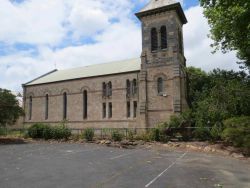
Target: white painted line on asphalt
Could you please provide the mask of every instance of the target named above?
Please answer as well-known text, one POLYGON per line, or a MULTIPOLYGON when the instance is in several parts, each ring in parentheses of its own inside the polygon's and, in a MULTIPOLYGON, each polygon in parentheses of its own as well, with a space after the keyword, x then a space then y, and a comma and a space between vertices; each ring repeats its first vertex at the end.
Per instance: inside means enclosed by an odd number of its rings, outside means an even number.
POLYGON ((119 158, 130 155, 138 151, 137 149, 136 151, 124 154, 120 155, 110 158, 110 160, 118 159, 119 158))
POLYGON ((176 159, 176 161, 175 161, 162 172, 158 175, 151 181, 146 185, 145 186, 146 188, 150 186, 152 184, 166 172, 177 163, 178 160, 182 159, 188 152, 185 152, 185 153, 180 156, 180 157, 176 159))

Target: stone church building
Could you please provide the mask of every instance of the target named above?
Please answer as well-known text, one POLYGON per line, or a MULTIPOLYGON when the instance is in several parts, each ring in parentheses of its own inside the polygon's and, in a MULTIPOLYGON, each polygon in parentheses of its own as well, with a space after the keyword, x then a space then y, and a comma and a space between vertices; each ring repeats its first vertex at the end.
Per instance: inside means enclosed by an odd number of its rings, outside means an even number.
POLYGON ((142 52, 140 58, 123 61, 107 63, 66 70, 54 70, 31 81, 23 85, 24 99, 24 109, 26 113, 24 120, 25 125, 39 122, 55 124, 64 120, 68 120, 68 125, 72 128, 141 128, 154 127, 157 123, 168 121, 171 115, 179 113, 188 108, 187 101, 186 75, 185 70, 186 62, 184 54, 183 41, 183 26, 187 21, 181 5, 173 0, 151 0, 149 4, 136 14, 137 18, 141 21, 142 29, 142 52))

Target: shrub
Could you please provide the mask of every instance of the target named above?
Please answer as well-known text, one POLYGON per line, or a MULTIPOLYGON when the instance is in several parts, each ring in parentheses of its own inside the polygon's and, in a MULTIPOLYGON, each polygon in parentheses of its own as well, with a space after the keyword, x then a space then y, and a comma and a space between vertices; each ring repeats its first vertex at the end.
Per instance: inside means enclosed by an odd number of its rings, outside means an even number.
POLYGON ((49 139, 68 139, 71 135, 71 130, 69 129, 64 125, 59 125, 54 127, 50 126, 51 125, 37 123, 28 128, 28 136, 32 138, 39 138, 48 140, 49 139))
POLYGON ((223 121, 225 128, 222 134, 222 139, 227 142, 232 144, 232 145, 236 147, 240 147, 244 149, 249 155, 250 153, 250 116, 245 116, 243 117, 237 117, 228 119, 228 120, 223 121))
POLYGON ((71 130, 64 125, 58 125, 54 127, 52 127, 52 138, 55 139, 65 139, 67 140, 71 135, 71 130))
POLYGON ((86 139, 88 141, 92 141, 94 136, 94 130, 90 128, 86 128, 88 129, 85 129, 82 135, 82 138, 86 139))
POLYGON ((200 141, 205 141, 210 139, 210 132, 208 128, 202 127, 197 127, 199 128, 195 129, 193 133, 194 133, 194 137, 200 141))
POLYGON ((6 129, 2 127, 0 127, 0 136, 5 136, 6 134, 6 129))
POLYGON ((123 137, 123 136, 119 131, 115 130, 114 130, 111 135, 112 139, 112 140, 117 141, 121 141, 123 137))
POLYGON ((222 131, 223 131, 222 125, 218 124, 217 124, 213 126, 210 131, 210 136, 212 141, 216 141, 221 140, 222 131))
POLYGON ((30 127, 28 129, 28 133, 29 137, 34 138, 44 138, 44 132, 48 133, 45 131, 49 129, 50 129, 49 125, 39 123, 35 123, 37 124, 34 124, 30 127))
POLYGON ((151 136, 150 140, 154 141, 158 141, 159 143, 160 139, 160 129, 159 128, 156 128, 152 129, 150 133, 150 138, 151 136))

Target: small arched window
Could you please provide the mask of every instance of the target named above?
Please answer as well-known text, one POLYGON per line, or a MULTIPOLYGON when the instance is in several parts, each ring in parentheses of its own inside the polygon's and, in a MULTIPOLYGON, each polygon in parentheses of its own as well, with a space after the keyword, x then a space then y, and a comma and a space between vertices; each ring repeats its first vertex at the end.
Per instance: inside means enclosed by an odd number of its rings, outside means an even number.
POLYGON ((131 88, 130 81, 128 79, 126 82, 127 96, 128 98, 130 96, 131 88))
POLYGON ((157 80, 157 88, 158 94, 162 94, 163 92, 163 81, 162 77, 159 77, 157 80))
POLYGON ((84 90, 83 95, 83 118, 86 119, 87 119, 87 116, 88 112, 87 114, 88 110, 88 99, 87 92, 88 91, 84 90))
POLYGON ((132 94, 135 95, 137 94, 137 83, 136 79, 133 79, 132 86, 132 94))
POLYGON ((29 120, 33 119, 32 118, 32 104, 33 100, 32 102, 32 96, 30 96, 29 99, 29 120))
POLYGON ((166 26, 162 26, 160 31, 161 35, 161 49, 166 49, 167 47, 167 33, 166 26))
POLYGON ((63 94, 63 119, 66 120, 67 118, 67 94, 65 91, 63 94))
POLYGON ((48 118, 49 102, 49 98, 48 94, 46 94, 45 101, 45 120, 49 119, 48 118))
POLYGON ((158 48, 158 41, 157 32, 156 28, 152 28, 151 31, 151 51, 156 51, 158 48))

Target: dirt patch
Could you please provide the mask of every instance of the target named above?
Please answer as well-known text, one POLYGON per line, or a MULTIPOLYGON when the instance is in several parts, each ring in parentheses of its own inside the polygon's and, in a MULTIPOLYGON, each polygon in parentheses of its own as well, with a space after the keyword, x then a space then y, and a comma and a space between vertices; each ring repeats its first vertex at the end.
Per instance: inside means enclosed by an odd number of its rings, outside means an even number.
MULTIPOLYGON (((194 151, 198 152, 209 153, 218 154, 224 156, 230 156, 234 158, 246 160, 250 160, 249 156, 244 156, 242 153, 242 151, 236 148, 231 146, 227 146, 222 143, 218 143, 214 144, 207 142, 169 142, 165 144, 159 144, 162 146, 168 148, 180 149, 182 150, 184 149, 188 151, 194 151)), ((159 143, 155 144, 158 145, 158 144, 159 143)))
POLYGON ((8 137, 0 137, 0 145, 16 144, 26 144, 27 142, 28 141, 22 138, 8 137))

